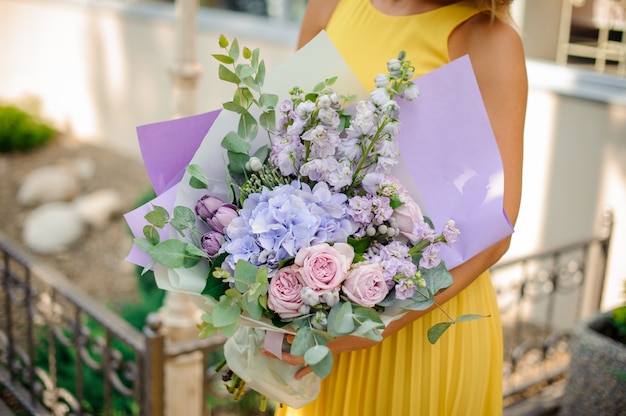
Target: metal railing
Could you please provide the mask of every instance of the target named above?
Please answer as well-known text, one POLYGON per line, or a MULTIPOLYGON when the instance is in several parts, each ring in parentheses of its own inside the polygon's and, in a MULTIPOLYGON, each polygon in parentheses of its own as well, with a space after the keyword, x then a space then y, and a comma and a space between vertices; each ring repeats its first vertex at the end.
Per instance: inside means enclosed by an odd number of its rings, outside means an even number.
MULTIPOLYGON (((88 371, 96 372, 100 379, 101 408, 96 409, 99 414, 120 414, 113 404, 120 397, 127 402, 124 414, 159 415, 164 413, 164 366, 168 359, 198 351, 208 352, 221 346, 224 338, 200 339, 177 344, 169 343, 161 332, 158 320, 150 319, 141 333, 114 313, 87 296, 55 271, 36 264, 2 239, 0 234, 1 274, 0 309, 0 386, 8 390, 29 414, 89 414, 96 404, 87 402, 86 389, 94 389, 85 378, 88 371), (74 373, 72 386, 59 386, 59 372, 70 368, 74 373)), ((569 330, 578 319, 599 309, 613 222, 612 215, 606 213, 603 236, 530 256, 501 263, 491 270, 498 295, 503 323, 505 346, 504 375, 504 405, 512 404, 565 376, 569 360, 567 345, 569 330)), ((205 389, 210 381, 207 374, 205 389)))
POLYGON ((613 214, 607 211, 602 218, 602 232, 600 236, 543 252, 497 264, 492 270, 492 277, 497 292, 503 324, 505 352, 504 361, 504 393, 505 405, 513 403, 536 393, 546 386, 563 379, 567 373, 569 358, 568 346, 570 330, 577 321, 599 310, 601 301, 613 224, 613 214))
POLYGON ((164 411, 164 369, 168 360, 201 350, 206 355, 223 344, 224 338, 218 337, 175 343, 168 342, 155 315, 151 315, 143 331, 139 331, 76 287, 56 271, 38 264, 21 253, 0 235, 0 284, 0 385, 12 398, 14 405, 29 414, 99 414, 110 415, 115 414, 162 415, 164 411))

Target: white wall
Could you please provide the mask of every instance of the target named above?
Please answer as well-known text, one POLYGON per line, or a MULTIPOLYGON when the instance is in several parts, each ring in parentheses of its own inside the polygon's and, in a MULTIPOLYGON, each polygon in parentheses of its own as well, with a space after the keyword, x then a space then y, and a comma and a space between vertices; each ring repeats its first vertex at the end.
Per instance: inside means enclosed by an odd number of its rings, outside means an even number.
MULTIPOLYGON (((167 119, 172 116, 171 85, 167 70, 174 61, 174 11, 171 5, 159 3, 151 5, 129 2, 123 7, 116 2, 79 0, 0 0, 0 99, 14 99, 30 93, 41 98, 46 114, 70 129, 79 139, 99 142, 125 153, 139 157, 134 128, 138 125, 167 119)), ((521 214, 508 258, 590 237, 598 232, 602 210, 608 205, 615 211, 616 220, 604 302, 605 308, 621 300, 622 283, 626 276, 626 261, 621 257, 626 248, 626 80, 560 67, 529 59, 530 93, 526 132, 524 190, 521 214)), ((278 64, 293 51, 297 35, 297 26, 221 11, 203 9, 199 15, 198 57, 205 70, 200 82, 198 111, 214 110, 231 95, 231 90, 216 78, 217 66, 210 55, 219 51, 217 40, 219 33, 237 37, 243 45, 260 47, 269 69, 278 64)), ((532 12, 518 11, 528 23, 532 12)), ((525 38, 526 43, 536 42, 531 38, 525 38)))
MULTIPOLYGON (((173 113, 170 77, 168 71, 175 59, 174 6, 167 3, 147 3, 82 0, 0 0, 0 99, 16 99, 28 94, 41 98, 45 114, 83 140, 102 142, 122 152, 139 155, 134 130, 136 126, 171 118, 173 113)), ((241 44, 253 48, 259 47, 269 69, 283 60, 294 50, 298 28, 293 24, 214 9, 202 9, 198 19, 197 54, 204 71, 200 79, 198 108, 201 113, 219 108, 221 103, 232 96, 232 90, 217 78, 217 63, 210 55, 221 52, 216 41, 220 33, 238 38, 241 44)))

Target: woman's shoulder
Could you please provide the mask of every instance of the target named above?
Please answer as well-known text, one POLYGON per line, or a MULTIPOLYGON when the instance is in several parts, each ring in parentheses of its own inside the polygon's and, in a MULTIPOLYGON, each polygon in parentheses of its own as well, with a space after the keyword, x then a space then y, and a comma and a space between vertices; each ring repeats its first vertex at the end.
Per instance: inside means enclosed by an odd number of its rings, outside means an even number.
POLYGON ((305 14, 302 21, 299 40, 298 41, 298 48, 303 46, 325 28, 331 17, 336 7, 340 0, 309 0, 307 6, 305 14))

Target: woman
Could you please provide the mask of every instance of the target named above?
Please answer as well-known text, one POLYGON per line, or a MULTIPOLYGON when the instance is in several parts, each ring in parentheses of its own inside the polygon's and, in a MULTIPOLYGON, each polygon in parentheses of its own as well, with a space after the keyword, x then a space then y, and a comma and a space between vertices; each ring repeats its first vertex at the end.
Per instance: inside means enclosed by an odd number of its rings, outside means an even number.
MULTIPOLYGON (((338 338, 328 345, 336 355, 332 374, 323 381, 321 393, 317 399, 302 409, 278 408, 277 415, 496 415, 502 413, 502 335, 495 293, 487 270, 507 251, 510 239, 506 238, 453 270, 454 284, 435 297, 453 317, 468 313, 491 314, 490 318, 455 325, 433 346, 426 339, 427 328, 446 319, 439 309, 412 312, 387 327, 381 344, 351 336, 338 338)), ((524 54, 520 38, 508 22, 508 6, 511 0, 309 0, 298 44, 302 46, 324 29, 365 86, 372 88, 375 75, 386 72, 386 62, 401 50, 406 51, 419 76, 464 55, 469 54, 503 160, 505 181, 504 208, 513 225, 517 217, 521 191, 522 143, 527 91, 524 54)), ((285 354, 282 359, 295 365, 302 365, 302 358, 285 354)), ((311 371, 305 366, 299 376, 311 371)))

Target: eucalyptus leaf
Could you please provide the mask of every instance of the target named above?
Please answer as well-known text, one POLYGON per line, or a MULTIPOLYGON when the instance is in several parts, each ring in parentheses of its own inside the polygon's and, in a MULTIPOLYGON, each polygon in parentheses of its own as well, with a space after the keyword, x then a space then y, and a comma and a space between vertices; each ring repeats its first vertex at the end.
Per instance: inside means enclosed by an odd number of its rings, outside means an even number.
POLYGON ((251 146, 249 142, 243 139, 236 133, 231 131, 224 138, 221 143, 222 148, 233 152, 240 153, 246 153, 250 150, 251 146))
POLYGON ((220 34, 218 41, 218 43, 221 48, 225 48, 228 47, 229 43, 228 39, 222 34, 220 34))
POLYGON ((185 206, 176 206, 173 212, 175 220, 176 219, 182 223, 187 224, 189 228, 195 225, 196 221, 196 217, 194 212, 189 208, 185 206))
POLYGON ((239 260, 236 264, 234 274, 235 283, 235 287, 238 291, 242 293, 246 292, 251 285, 255 283, 257 271, 257 267, 243 260, 239 260))
POLYGON ((238 128, 238 132, 239 136, 248 140, 252 140, 255 139, 258 133, 258 123, 254 116, 248 112, 243 112, 240 116, 238 128))
POLYGON ((257 72, 256 81, 257 83, 261 88, 264 84, 265 77, 266 71, 265 64, 263 60, 262 59, 259 63, 257 72))
POLYGON ((372 308, 362 307, 358 307, 354 309, 354 315, 357 320, 361 322, 370 321, 381 325, 385 327, 377 311, 372 308))
POLYGON ((273 132, 275 128, 276 123, 275 120, 276 119, 275 112, 274 110, 269 110, 271 111, 264 112, 260 115, 259 120, 261 127, 265 130, 269 132, 273 132))
POLYGON ((383 340, 382 333, 385 327, 384 324, 368 320, 361 323, 357 328, 356 335, 378 342, 383 340))
POLYGON ((238 41, 235 37, 231 43, 231 46, 229 52, 229 56, 231 56, 235 61, 239 58, 240 50, 238 41))
POLYGON ((191 268, 198 264, 201 258, 202 257, 194 256, 185 256, 184 260, 183 261, 183 267, 186 268, 191 268))
POLYGON ((259 103, 262 108, 267 109, 274 109, 276 106, 278 102, 278 95, 274 94, 270 94, 264 93, 266 94, 261 94, 259 98, 259 103))
POLYGON ((224 295, 220 297, 219 301, 216 305, 213 310, 213 323, 216 327, 220 328, 229 326, 238 323, 239 317, 241 314, 241 310, 237 303, 228 296, 224 295))
POLYGON ((352 311, 352 306, 350 302, 342 302, 332 307, 327 318, 328 323, 327 325, 328 331, 331 335, 336 336, 348 335, 354 331, 356 327, 352 311))
POLYGON ((133 241, 136 246, 141 250, 146 253, 149 253, 152 248, 153 248, 154 244, 152 244, 152 242, 147 239, 143 238, 134 238, 133 241))
POLYGON ((159 228, 163 228, 170 218, 169 214, 165 208, 158 206, 154 206, 154 209, 146 214, 144 218, 151 224, 159 228))
POLYGON ((233 102, 246 109, 248 109, 255 100, 249 88, 241 87, 237 89, 233 98, 233 102))
POLYGON ((310 328, 311 327, 306 326, 302 326, 297 331, 292 343, 290 353, 297 356, 303 356, 306 352, 309 349, 315 345, 315 340, 310 328))
POLYGON ((245 296, 243 299, 244 307, 244 308, 247 312, 253 319, 258 320, 262 317, 263 311, 263 310, 257 299, 252 300, 254 301, 248 301, 245 296))
POLYGON ((444 333, 454 322, 442 322, 435 325, 429 329, 427 335, 428 339, 431 344, 435 344, 444 333))
POLYGON ((179 268, 183 266, 186 255, 186 243, 183 242, 177 239, 168 239, 156 245, 152 246, 148 253, 155 261, 168 268, 179 268))
POLYGON ((186 167, 186 169, 187 173, 194 179, 201 183, 206 187, 208 186, 208 179, 204 171, 199 165, 195 164, 191 164, 186 167))
POLYGON ((254 75, 255 73, 254 69, 248 64, 238 64, 235 69, 235 74, 241 79, 243 79, 254 75))
POLYGON ((243 83, 248 87, 258 93, 262 92, 261 91, 261 87, 258 83, 255 78, 250 77, 246 77, 248 78, 243 79, 243 83))
POLYGON ((145 225, 143 228, 143 234, 148 241, 153 245, 158 244, 160 240, 160 236, 156 229, 156 227, 152 225, 145 225))
POLYGON ((482 319, 485 318, 489 318, 491 315, 468 314, 467 314, 459 316, 455 320, 455 322, 464 322, 482 319))
POLYGON ((231 57, 227 55, 219 54, 212 54, 213 57, 220 62, 224 64, 230 64, 234 63, 234 59, 231 57))
POLYGON ((224 109, 239 114, 241 114, 247 110, 246 108, 240 105, 233 101, 228 101, 230 102, 224 102, 222 105, 224 109))
POLYGON ((219 328, 223 334, 227 337, 229 337, 233 336, 239 327, 239 321, 234 323, 226 326, 220 327, 219 328))
POLYGON ((235 73, 226 67, 220 63, 218 71, 218 78, 224 81, 229 82, 236 84, 239 84, 241 81, 236 75, 235 73))
POLYGON ((265 162, 269 155, 270 150, 269 149, 268 145, 263 145, 252 155, 256 157, 263 162, 265 162))
POLYGON ((230 172, 233 176, 237 174, 241 174, 245 173, 245 166, 250 157, 248 154, 229 151, 227 152, 229 163, 228 167, 230 172))
POLYGON ((310 348, 305 352, 304 357, 305 361, 307 365, 314 365, 320 363, 327 355, 331 354, 329 347, 317 345, 310 348))
POLYGON ((252 55, 250 59, 251 64, 253 68, 257 69, 259 64, 260 50, 259 48, 255 48, 252 52, 252 55))
MULTIPOLYGON (((333 361, 333 357, 329 350, 329 353, 324 356, 320 361, 314 364, 310 364, 310 367, 312 370, 318 377, 323 378, 327 377, 331 373, 333 361)), ((313 348, 326 348, 328 347, 322 346, 321 345, 313 348)), ((314 354, 319 354, 316 350, 314 354)), ((306 355, 305 360, 306 362, 306 355)))

